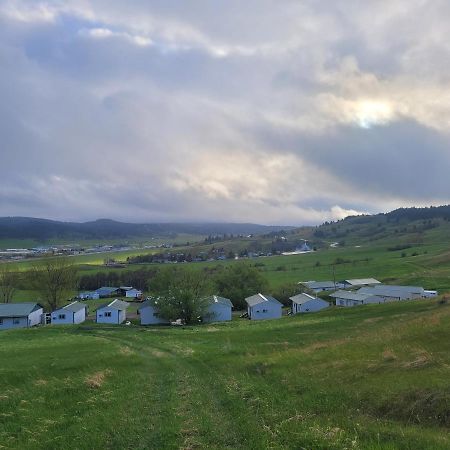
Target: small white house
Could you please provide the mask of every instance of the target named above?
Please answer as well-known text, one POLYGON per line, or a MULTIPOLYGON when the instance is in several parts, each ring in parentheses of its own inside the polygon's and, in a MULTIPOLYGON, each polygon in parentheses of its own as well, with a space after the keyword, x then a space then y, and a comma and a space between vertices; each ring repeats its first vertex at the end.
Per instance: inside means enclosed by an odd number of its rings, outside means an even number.
POLYGON ((126 310, 130 304, 117 299, 116 299, 108 303, 99 307, 96 312, 96 322, 99 323, 115 324, 119 324, 123 323, 126 319, 126 310))
POLYGON ((171 322, 167 320, 160 317, 157 307, 154 301, 150 299, 148 299, 141 304, 138 309, 138 313, 140 316, 140 321, 141 325, 171 324, 169 323, 171 322))
POLYGON ((51 315, 51 323, 56 325, 57 324, 78 324, 83 322, 86 320, 87 312, 87 306, 84 304, 76 301, 59 309, 54 311, 51 315))
POLYGON ((233 306, 231 301, 229 299, 222 297, 213 295, 209 298, 210 304, 209 304, 206 317, 204 318, 204 322, 211 322, 228 321, 232 320, 232 310, 233 306))
POLYGON ((316 297, 310 295, 305 293, 302 293, 289 298, 291 299, 292 305, 292 314, 314 312, 316 312, 329 307, 329 303, 326 301, 316 297))
POLYGON ((252 296, 245 299, 248 306, 247 309, 248 318, 252 320, 256 320, 271 319, 281 318, 282 314, 282 304, 278 300, 268 295, 264 295, 260 293, 252 296))
POLYGON ((125 296, 128 298, 135 298, 133 299, 141 298, 142 296, 142 291, 141 291, 137 289, 133 288, 128 290, 127 289, 125 296))
POLYGON ((0 304, 0 330, 19 328, 28 328, 40 324, 43 313, 43 308, 40 304, 32 302, 25 302, 23 303, 4 303, 0 304))

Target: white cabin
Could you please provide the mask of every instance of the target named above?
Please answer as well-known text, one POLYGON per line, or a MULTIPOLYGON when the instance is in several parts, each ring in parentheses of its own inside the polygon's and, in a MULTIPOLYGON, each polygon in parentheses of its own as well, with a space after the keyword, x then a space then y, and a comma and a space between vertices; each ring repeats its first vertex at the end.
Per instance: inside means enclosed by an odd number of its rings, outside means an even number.
POLYGON ((305 293, 302 293, 289 298, 291 299, 292 305, 292 314, 305 313, 312 312, 316 312, 329 307, 329 303, 326 301, 316 297, 310 295, 305 293))
POLYGON ((130 304, 117 299, 116 299, 108 303, 99 307, 96 312, 96 322, 99 323, 115 324, 119 324, 123 323, 126 319, 126 310, 130 304))
POLYGON ((204 322, 211 322, 228 321, 232 320, 232 310, 233 306, 230 300, 226 298, 214 295, 210 297, 210 304, 209 304, 206 317, 204 318, 204 322))
POLYGON ((141 298, 142 296, 142 291, 132 288, 134 289, 131 289, 127 290, 125 296, 128 298, 141 298))
POLYGON ((87 312, 87 306, 84 304, 76 301, 59 309, 54 311, 51 315, 51 323, 56 325, 59 324, 78 324, 83 322, 86 320, 87 312))
POLYGON ((154 301, 149 299, 145 301, 140 305, 138 309, 138 313, 140 316, 140 321, 141 325, 149 325, 166 324, 170 324, 170 321, 167 320, 160 317, 158 311, 157 307, 154 301))
POLYGON ((28 328, 40 324, 43 313, 43 308, 40 304, 32 302, 26 302, 22 303, 4 303, 0 304, 0 330, 3 330, 17 328, 28 328))
POLYGON ((272 319, 281 318, 282 314, 282 304, 278 300, 268 295, 264 295, 260 293, 252 296, 245 299, 248 306, 247 309, 248 318, 251 320, 257 320, 272 319))

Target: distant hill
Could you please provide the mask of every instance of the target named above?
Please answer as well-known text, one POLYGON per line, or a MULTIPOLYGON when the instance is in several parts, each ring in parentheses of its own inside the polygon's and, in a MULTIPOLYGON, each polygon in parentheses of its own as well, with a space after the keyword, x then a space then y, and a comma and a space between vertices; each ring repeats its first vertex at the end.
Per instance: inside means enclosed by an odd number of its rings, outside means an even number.
POLYGON ((450 205, 436 207, 416 208, 401 208, 390 212, 373 215, 350 216, 337 222, 326 222, 312 231, 311 239, 318 239, 329 242, 334 241, 349 244, 359 244, 369 242, 390 242, 399 244, 406 243, 441 242, 450 240, 450 205))
POLYGON ((231 234, 236 235, 263 234, 275 231, 291 229, 295 227, 269 226, 246 223, 157 223, 143 224, 125 223, 107 219, 101 219, 94 221, 81 223, 56 221, 44 219, 21 217, 2 217, 0 221, 0 239, 33 239, 37 241, 44 241, 54 239, 123 239, 135 237, 154 237, 175 236, 179 234, 206 235, 216 235, 231 234))

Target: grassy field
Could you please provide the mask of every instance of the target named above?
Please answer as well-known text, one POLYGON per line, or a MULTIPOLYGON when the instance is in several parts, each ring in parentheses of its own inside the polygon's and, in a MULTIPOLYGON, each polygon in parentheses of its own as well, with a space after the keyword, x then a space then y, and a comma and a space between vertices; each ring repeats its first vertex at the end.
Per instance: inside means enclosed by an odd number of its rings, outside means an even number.
POLYGON ((188 449, 200 448, 223 449, 446 449, 450 448, 450 338, 450 306, 433 300, 369 306, 350 309, 335 309, 311 315, 256 323, 238 319, 230 323, 181 328, 122 326, 110 327, 91 324, 68 327, 46 327, 2 332, 0 336, 0 375, 2 390, 0 394, 0 448, 23 449, 97 448, 188 449))
MULTIPOLYGON (((430 289, 438 289, 441 293, 450 291, 450 250, 447 244, 427 244, 409 248, 406 256, 402 256, 403 251, 388 251, 385 245, 323 249, 314 253, 288 256, 263 257, 247 260, 234 261, 234 260, 197 263, 181 263, 183 267, 191 267, 197 270, 244 263, 256 265, 269 282, 270 290, 276 291, 277 288, 288 283, 311 280, 333 280, 333 268, 337 279, 360 278, 373 277, 390 284, 401 284, 420 285, 430 289)), ((161 267, 161 265, 130 265, 123 269, 113 269, 98 265, 96 261, 87 264, 85 257, 78 266, 80 274, 94 273, 100 271, 122 271, 161 267)), ((35 300, 36 296, 30 291, 23 290, 16 293, 15 301, 35 300)), ((29 267, 18 264, 20 265, 15 266, 25 270, 29 267)))

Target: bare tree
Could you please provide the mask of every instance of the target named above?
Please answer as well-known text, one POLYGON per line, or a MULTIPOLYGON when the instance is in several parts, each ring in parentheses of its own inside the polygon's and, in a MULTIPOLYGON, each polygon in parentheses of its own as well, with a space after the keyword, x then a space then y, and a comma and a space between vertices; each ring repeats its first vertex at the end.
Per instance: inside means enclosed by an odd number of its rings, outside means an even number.
POLYGON ((8 303, 12 301, 16 288, 17 279, 17 275, 14 267, 9 264, 2 263, 0 266, 0 301, 4 303, 8 303))
POLYGON ((72 296, 77 286, 77 274, 76 267, 72 264, 68 258, 62 257, 49 257, 36 263, 30 270, 30 281, 35 291, 38 292, 42 300, 47 302, 51 310, 55 310, 72 296))

